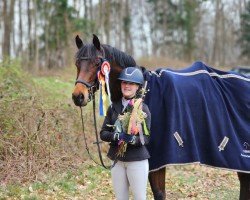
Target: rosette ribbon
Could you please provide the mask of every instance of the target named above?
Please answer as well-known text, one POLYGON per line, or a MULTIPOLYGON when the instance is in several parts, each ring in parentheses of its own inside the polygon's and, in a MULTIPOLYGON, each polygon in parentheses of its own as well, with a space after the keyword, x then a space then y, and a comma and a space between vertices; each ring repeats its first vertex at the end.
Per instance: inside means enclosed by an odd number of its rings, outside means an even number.
POLYGON ((108 61, 104 61, 102 64, 101 69, 98 73, 98 78, 100 86, 100 92, 99 109, 99 114, 102 116, 106 116, 106 114, 108 106, 112 104, 111 100, 111 96, 109 84, 109 77, 110 69, 110 65, 108 61), (107 92, 106 94, 105 86, 106 86, 107 92))

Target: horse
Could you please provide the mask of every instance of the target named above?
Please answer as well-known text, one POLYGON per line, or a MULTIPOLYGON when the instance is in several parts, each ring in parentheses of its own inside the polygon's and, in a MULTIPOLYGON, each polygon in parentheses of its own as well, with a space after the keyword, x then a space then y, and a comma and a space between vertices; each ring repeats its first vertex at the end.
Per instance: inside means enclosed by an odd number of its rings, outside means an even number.
MULTIPOLYGON (((208 112, 207 116, 209 120, 205 122, 200 119, 199 112, 183 112, 182 104, 189 104, 184 109, 188 107, 199 107, 198 102, 205 101, 202 96, 206 95, 201 91, 197 93, 190 91, 190 100, 185 101, 181 99, 186 97, 185 91, 191 87, 198 88, 202 86, 206 88, 208 86, 203 84, 203 76, 211 83, 219 84, 220 94, 216 94, 217 96, 213 97, 213 90, 207 88, 209 101, 216 106, 217 102, 212 98, 222 98, 226 95, 233 96, 227 88, 227 84, 233 89, 239 89, 234 85, 240 81, 240 87, 244 94, 238 100, 244 100, 249 97, 249 78, 237 74, 223 73, 222 75, 217 71, 206 66, 199 61, 194 67, 204 67, 201 69, 197 68, 194 72, 190 72, 188 68, 182 72, 161 69, 154 71, 149 71, 144 67, 140 66, 146 81, 149 81, 150 90, 146 93, 145 102, 147 103, 152 114, 152 127, 157 129, 151 131, 151 139, 149 149, 152 158, 149 175, 149 180, 153 195, 155 200, 166 199, 165 188, 165 179, 166 167, 170 162, 181 163, 191 163, 196 161, 224 169, 227 167, 227 160, 222 156, 227 156, 230 145, 234 144, 234 138, 232 141, 231 136, 220 138, 220 143, 217 150, 212 149, 207 145, 201 145, 200 147, 192 137, 199 137, 196 134, 186 139, 179 130, 173 133, 171 141, 162 140, 161 136, 166 133, 160 133, 163 125, 165 129, 172 124, 182 125, 181 116, 185 116, 185 128, 192 125, 191 130, 196 129, 198 125, 205 125, 203 129, 211 130, 218 120, 213 117, 209 116, 209 113, 214 111, 206 107, 210 102, 205 102, 205 108, 208 112), (203 156, 208 155, 212 157, 216 151, 220 152, 219 159, 224 159, 222 164, 215 164, 213 159, 203 156), (169 118, 166 113, 160 121, 157 112, 165 112, 165 103, 170 103, 168 112, 174 114, 169 118), (203 153, 199 154, 195 151, 191 153, 185 153, 184 149, 186 149, 188 145, 195 146, 196 149, 201 148, 203 153), (172 98, 166 97, 162 97, 168 90, 176 92, 172 98), (162 89, 158 87, 167 81, 167 87, 162 89), (172 152, 174 149, 167 149, 167 146, 179 149, 172 152), (220 93, 224 86, 227 93, 220 93), (159 162, 155 163, 156 157, 161 158, 159 162), (168 161, 171 153, 175 156, 168 161), (186 161, 177 160, 184 157, 186 161), (171 110, 173 107, 181 110, 171 110), (163 99, 160 103, 158 97, 163 99), (158 151, 157 147, 163 149, 158 151), (155 95, 153 90, 157 90, 155 95), (192 123, 193 119, 197 123, 192 123), (159 138, 155 136, 159 133, 159 138), (189 78, 193 81, 188 82, 189 78), (178 86, 179 82, 183 85, 178 86), (192 96, 198 96, 194 99, 192 96), (177 81, 176 85, 172 84, 177 81), (226 79, 226 83, 222 82, 226 79), (197 82, 196 86, 193 82, 197 82), (244 91, 244 87, 248 89, 244 91)), ((92 43, 85 44, 77 34, 75 41, 78 50, 75 57, 77 72, 75 86, 72 94, 72 98, 75 105, 81 107, 86 106, 94 94, 98 89, 99 84, 97 74, 101 67, 102 63, 106 61, 110 64, 109 83, 111 97, 111 101, 116 101, 120 99, 122 95, 118 78, 119 74, 124 68, 137 65, 133 57, 107 44, 101 44, 98 37, 94 34, 92 43)), ((237 172, 240 183, 240 194, 239 199, 242 200, 250 199, 250 165, 249 154, 240 154, 244 156, 244 162, 237 157, 237 162, 229 166, 228 168, 237 172), (237 169, 239 167, 234 165, 236 163, 240 163, 244 165, 243 170, 237 169)), ((233 107, 230 111, 225 113, 226 119, 226 123, 233 121, 239 122, 239 125, 244 125, 241 121, 237 121, 241 116, 245 117, 246 127, 249 135, 249 98, 247 104, 241 111, 239 117, 233 107), (235 120, 229 117, 235 114, 235 120)), ((214 144, 214 137, 210 136, 201 141, 207 140, 214 144)), ((222 107, 215 108, 223 113, 227 109, 223 104, 222 107)), ((224 127, 230 127, 235 124, 231 124, 219 127, 222 131, 224 127)), ((242 127, 236 127, 238 131, 242 131, 242 127)), ((230 102, 222 102, 226 104, 230 104, 230 102)), ((238 106, 237 101, 234 102, 238 106)))

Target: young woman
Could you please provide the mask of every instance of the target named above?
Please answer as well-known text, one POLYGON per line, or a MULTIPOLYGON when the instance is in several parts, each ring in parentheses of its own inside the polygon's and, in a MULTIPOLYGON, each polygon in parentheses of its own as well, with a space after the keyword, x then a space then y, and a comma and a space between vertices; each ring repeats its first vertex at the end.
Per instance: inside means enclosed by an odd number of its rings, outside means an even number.
MULTIPOLYGON (((131 190, 135 200, 142 200, 146 199, 146 192, 149 167, 148 164, 148 159, 150 156, 145 146, 149 141, 149 133, 151 120, 151 116, 148 107, 143 102, 136 114, 141 114, 144 116, 142 121, 139 124, 139 128, 129 129, 131 126, 127 125, 130 122, 131 114, 136 106, 139 106, 136 104, 138 93, 144 81, 143 75, 140 69, 136 67, 128 67, 121 72, 119 79, 121 82, 121 89, 123 96, 118 102, 114 102, 109 108, 103 124, 100 136, 103 141, 110 142, 110 148, 108 152, 108 157, 115 162, 111 170, 112 183, 114 188, 115 194, 117 200, 129 200, 129 187, 131 190), (123 119, 127 116, 127 120, 123 119), (120 123, 122 125, 118 127, 120 123), (127 130, 132 130, 131 132, 127 130)), ((134 113, 132 118, 135 118, 134 113)))

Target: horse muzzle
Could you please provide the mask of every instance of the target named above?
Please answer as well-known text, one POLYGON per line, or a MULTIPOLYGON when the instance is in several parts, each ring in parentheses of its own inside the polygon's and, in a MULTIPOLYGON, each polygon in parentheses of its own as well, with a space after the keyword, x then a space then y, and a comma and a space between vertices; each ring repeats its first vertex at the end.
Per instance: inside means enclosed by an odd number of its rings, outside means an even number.
POLYGON ((87 105, 87 101, 85 99, 83 94, 80 94, 76 95, 72 94, 72 99, 75 105, 81 107, 82 106, 86 106, 87 105))

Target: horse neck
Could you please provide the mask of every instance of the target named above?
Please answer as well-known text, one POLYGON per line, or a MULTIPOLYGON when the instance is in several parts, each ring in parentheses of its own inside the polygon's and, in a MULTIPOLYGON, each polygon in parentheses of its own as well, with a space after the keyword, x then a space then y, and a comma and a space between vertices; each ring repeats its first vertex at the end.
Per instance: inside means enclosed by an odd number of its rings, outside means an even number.
POLYGON ((125 67, 123 66, 126 66, 127 67, 136 65, 136 63, 132 57, 121 51, 115 48, 108 45, 103 45, 104 50, 105 50, 106 57, 109 61, 110 60, 111 71, 110 76, 110 84, 111 100, 114 101, 118 101, 122 96, 120 85, 120 81, 118 79, 120 73, 125 67))
POLYGON ((117 101, 122 97, 121 89, 120 85, 120 81, 118 79, 119 75, 122 70, 122 67, 118 65, 116 64, 118 63, 113 62, 111 64, 110 62, 111 70, 111 71, 109 79, 110 80, 109 82, 110 86, 111 98, 112 102, 117 101))

